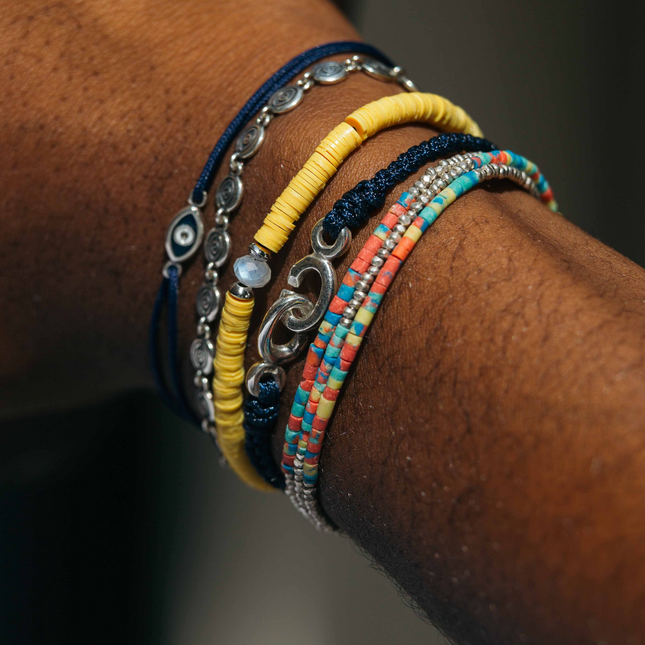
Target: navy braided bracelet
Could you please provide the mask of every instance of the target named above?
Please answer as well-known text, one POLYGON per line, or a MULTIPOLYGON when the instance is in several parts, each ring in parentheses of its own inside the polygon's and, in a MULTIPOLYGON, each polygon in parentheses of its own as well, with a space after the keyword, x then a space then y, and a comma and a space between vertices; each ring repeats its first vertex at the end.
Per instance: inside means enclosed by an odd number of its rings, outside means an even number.
POLYGON ((272 430, 275 426, 278 417, 280 401, 280 390, 278 385, 273 379, 260 382, 258 386, 259 397, 247 397, 244 407, 245 450, 253 466, 266 482, 279 489, 284 489, 285 483, 284 477, 280 469, 273 459, 271 451, 271 442, 272 430))
MULTIPOLYGON (((220 166, 225 153, 244 127, 274 93, 315 62, 332 55, 348 53, 369 55, 391 67, 393 63, 382 52, 367 44, 349 41, 340 41, 317 46, 298 55, 276 72, 254 93, 227 127, 212 151, 200 176, 191 194, 191 202, 195 205, 203 205, 207 193, 220 166)), ((164 270, 164 276, 156 298, 151 319, 149 342, 151 358, 151 367, 160 397, 168 406, 181 417, 199 425, 199 421, 192 412, 181 384, 177 351, 177 307, 180 267, 166 266, 164 270), (159 328, 164 305, 167 309, 167 341, 169 362, 170 384, 165 381, 160 354, 159 328)))
POLYGON ((383 207, 386 195, 396 184, 406 179, 423 165, 436 160, 440 157, 461 152, 491 151, 498 148, 486 139, 464 134, 442 134, 412 147, 401 155, 386 168, 377 172, 372 179, 362 181, 342 196, 324 218, 323 231, 335 240, 344 226, 354 230, 367 222, 371 213, 383 207))
MULTIPOLYGON (((426 164, 442 157, 462 152, 487 152, 498 149, 496 145, 485 139, 463 134, 440 134, 407 150, 385 168, 377 172, 372 179, 362 181, 343 195, 325 217, 323 223, 323 230, 335 239, 345 226, 355 229, 367 222, 371 214, 384 206, 386 195, 394 186, 403 181, 426 164)), ((271 381, 259 385, 265 387, 257 398, 252 396, 247 397, 244 405, 247 454, 259 474, 269 483, 280 488, 284 487, 284 476, 280 473, 280 479, 275 479, 276 466, 271 458, 270 441, 279 412, 280 396, 278 385, 271 381), (256 453, 264 449, 264 455, 256 453)))

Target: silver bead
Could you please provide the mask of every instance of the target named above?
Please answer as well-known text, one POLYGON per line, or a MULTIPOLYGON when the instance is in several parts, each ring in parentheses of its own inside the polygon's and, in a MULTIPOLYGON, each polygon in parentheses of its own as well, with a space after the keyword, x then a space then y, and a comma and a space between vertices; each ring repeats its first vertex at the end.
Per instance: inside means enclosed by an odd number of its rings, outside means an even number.
POLYGON ((402 236, 401 233, 396 232, 392 232, 389 237, 388 239, 391 240, 397 244, 400 240, 402 236))
POLYGON ((229 174, 221 183, 216 192, 216 201, 218 208, 223 209, 226 213, 230 213, 237 209, 243 197, 243 183, 240 177, 235 174, 229 174))
POLYGON ((228 228, 229 224, 229 217, 223 209, 219 209, 216 213, 214 218, 215 224, 219 229, 224 231, 228 228))
POLYGON ((417 189, 422 190, 425 186, 423 182, 421 181, 417 181, 414 183, 414 187, 419 188, 417 189))
POLYGON ((359 305, 363 302, 367 295, 363 292, 354 290, 353 300, 358 302, 360 304, 359 305))
POLYGON ((197 334, 201 337, 206 339, 210 339, 211 335, 211 331, 210 327, 206 322, 206 318, 202 318, 197 326, 197 334))
POLYGON ((195 374, 193 382, 196 387, 200 387, 201 385, 201 378, 203 377, 203 373, 201 370, 197 370, 195 374))
POLYGON ((253 290, 239 282, 237 282, 232 284, 229 288, 229 292, 234 296, 241 299, 248 300, 253 299, 254 295, 253 290))
MULTIPOLYGON (((438 178, 435 183, 438 187, 439 185, 440 190, 443 190, 446 186, 447 185, 445 181, 441 178, 438 178)), ((433 187, 434 189, 434 184, 433 187)))
POLYGON ((426 193, 423 194, 419 196, 418 201, 423 204, 425 205, 430 201, 431 197, 426 193))
POLYGON ((419 189, 415 188, 416 187, 411 187, 408 191, 409 194, 414 198, 416 198, 420 193, 419 189))
POLYGON ((396 247, 397 243, 397 241, 392 239, 391 235, 390 237, 389 237, 385 240, 382 247, 391 251, 396 247))
POLYGON ((328 61, 314 65, 312 77, 315 81, 321 84, 334 84, 344 80, 347 76, 347 70, 344 64, 334 61, 328 61))
MULTIPOLYGON (((368 268, 368 271, 362 274, 361 277, 361 281, 367 284, 367 285, 371 285, 374 281, 375 277, 372 272, 371 273, 368 268)), ((371 267, 369 268, 378 269, 375 267, 371 267)), ((378 271, 377 274, 378 276, 378 271)))
POLYGON ((369 283, 362 280, 360 280, 356 282, 355 287, 355 293, 358 292, 362 292, 366 294, 369 290, 369 283))
POLYGON ((348 306, 344 308, 343 313, 343 317, 348 318, 354 318, 357 312, 357 309, 353 307, 349 306, 348 306))
POLYGON ((401 222, 401 218, 399 218, 399 223, 393 227, 393 233, 398 233, 402 235, 406 233, 407 227, 403 224, 401 222))
POLYGON ((390 255, 390 251, 386 248, 382 248, 377 251, 377 255, 382 258, 387 259, 390 255))
POLYGON ((436 174, 436 170, 433 168, 429 168, 426 173, 426 174, 431 180, 435 178, 437 173, 436 174))
POLYGON ((410 211, 417 213, 422 210, 423 206, 420 202, 413 202, 410 207, 410 211))
POLYGON ((274 114, 282 114, 294 108, 299 104, 303 97, 303 89, 295 85, 288 85, 276 91, 268 100, 268 106, 274 114))
POLYGON ((357 310, 361 307, 362 303, 362 301, 360 301, 354 298, 353 298, 349 300, 348 304, 352 309, 357 310))
POLYGON ((405 214, 402 214, 398 219, 399 224, 407 228, 412 222, 413 220, 409 215, 405 214))
POLYGON ((371 266, 367 268, 367 273, 374 278, 380 273, 380 267, 375 266, 371 266))
POLYGON ((437 180, 436 182, 432 184, 432 191, 436 194, 440 193, 442 189, 437 180))
POLYGON ((375 255, 371 260, 371 265, 379 268, 384 264, 384 260, 381 258, 375 255))
POLYGON ((445 182, 446 184, 447 185, 451 183, 452 179, 449 173, 450 172, 447 172, 443 174, 442 173, 441 180, 445 182))
POLYGON ((339 322, 340 325, 346 328, 350 329, 353 323, 353 320, 345 317, 342 317, 339 322))
POLYGON ((258 246, 254 241, 248 247, 249 254, 256 259, 262 261, 267 262, 271 260, 271 256, 270 252, 266 251, 258 246))

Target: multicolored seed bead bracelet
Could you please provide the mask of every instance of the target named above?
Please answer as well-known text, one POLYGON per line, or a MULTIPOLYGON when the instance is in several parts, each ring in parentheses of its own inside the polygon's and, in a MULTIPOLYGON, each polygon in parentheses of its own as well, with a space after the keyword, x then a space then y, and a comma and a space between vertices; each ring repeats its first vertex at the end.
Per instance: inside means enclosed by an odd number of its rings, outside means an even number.
MULTIPOLYGON (((482 181, 498 177, 513 179, 536 195, 552 210, 558 210, 550 188, 533 163, 520 156, 508 151, 468 155, 474 169, 457 178, 425 207, 419 210, 416 218, 403 233, 395 229, 376 256, 384 261, 372 265, 377 271, 376 279, 371 273, 371 284, 368 292, 352 319, 345 315, 339 322, 332 335, 327 334, 329 355, 321 360, 321 366, 316 372, 316 377, 326 374, 327 382, 318 402, 310 407, 314 414, 302 464, 303 488, 310 493, 295 500, 299 508, 321 529, 328 525, 313 493, 318 475, 318 462, 326 428, 345 378, 355 358, 363 338, 382 300, 384 294, 401 266, 422 235, 444 210, 459 197, 482 181)), ((304 403, 305 388, 298 390, 297 411, 308 406, 310 395, 304 403)), ((287 491, 295 497, 294 487, 290 485, 290 475, 287 484, 287 491)), ((368 286, 362 283, 361 291, 368 286)))
MULTIPOLYGON (((278 199, 256 236, 257 244, 249 245, 250 255, 237 260, 234 267, 238 282, 229 290, 245 290, 249 293, 248 300, 252 302, 253 296, 252 287, 266 285, 270 279, 270 270, 267 263, 270 258, 269 249, 276 252, 281 249, 300 216, 324 187, 346 157, 366 139, 384 128, 403 123, 422 122, 453 132, 459 131, 480 136, 479 126, 460 108, 436 95, 414 92, 381 98, 354 112, 325 138, 305 165, 278 199)), ((246 474, 253 469, 244 451, 244 437, 241 389, 217 376, 213 381, 213 393, 215 408, 215 431, 220 449, 236 458, 228 464, 245 481, 254 486, 260 478, 254 471, 251 479, 246 474), (228 403, 225 434, 219 431, 218 401, 223 395, 228 403), (237 388, 239 396, 231 394, 231 388, 237 388), (232 419, 240 420, 233 428, 232 419), (225 444, 235 441, 235 446, 225 444)), ((229 304, 231 300, 227 297, 223 310, 234 322, 236 314, 229 304)), ((222 361, 229 360, 226 345, 220 349, 218 342, 217 353, 223 352, 222 361)))
MULTIPOLYGON (((489 151, 497 149, 495 145, 485 139, 465 134, 452 133, 438 135, 408 149, 370 179, 362 181, 344 194, 322 220, 322 227, 332 239, 337 239, 345 227, 351 230, 358 227, 367 221, 371 213, 383 206, 387 193, 395 186, 419 170, 422 166, 443 156, 460 152, 489 151)), ((279 413, 280 393, 274 378, 261 378, 257 384, 257 397, 252 393, 246 399, 244 405, 245 412, 246 452, 257 470, 266 481, 279 488, 284 488, 284 477, 280 469, 270 457, 269 445, 271 432, 279 413)), ((306 328, 312 330, 318 326, 334 296, 337 286, 333 285, 328 291, 321 288, 316 306, 320 312, 320 317, 311 316, 306 328)), ((294 264, 289 274, 290 285, 294 269, 304 266, 320 272, 319 264, 325 261, 314 252, 318 244, 318 239, 313 240, 314 255, 303 258, 294 264)), ((444 187, 439 176, 436 194, 444 187)), ((303 324, 302 319, 297 322, 302 330, 303 324)), ((329 277, 326 273, 320 280, 329 277)), ((254 373, 253 367, 248 373, 254 373)))
MULTIPOLYGON (((325 388, 331 370, 340 350, 334 332, 341 334, 343 328, 336 327, 341 319, 348 329, 351 323, 347 316, 353 317, 366 295, 371 277, 369 271, 378 271, 384 260, 378 255, 386 241, 393 234, 400 236, 412 221, 410 210, 415 214, 444 188, 475 164, 466 157, 458 154, 447 160, 442 160, 436 168, 431 168, 392 206, 350 267, 319 328, 317 337, 309 349, 301 383, 297 391, 285 433, 282 467, 286 477, 286 491, 296 507, 304 511, 313 506, 313 489, 303 487, 303 464, 309 435, 321 395, 325 388), (356 288, 363 280, 364 290, 356 288)), ((319 529, 329 530, 322 515, 318 512, 316 524, 319 529)), ((490 149, 492 144, 480 139, 490 149)))

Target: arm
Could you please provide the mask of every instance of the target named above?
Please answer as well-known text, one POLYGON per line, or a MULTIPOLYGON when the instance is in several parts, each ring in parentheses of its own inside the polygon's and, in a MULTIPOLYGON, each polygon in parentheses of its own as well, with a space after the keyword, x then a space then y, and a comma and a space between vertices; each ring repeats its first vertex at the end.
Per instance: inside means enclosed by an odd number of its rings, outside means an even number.
MULTIPOLYGON (((643 588, 642 464, 644 271, 507 186, 503 191, 479 189, 453 205, 425 237, 386 297, 330 428, 322 463, 323 503, 334 519, 387 570, 442 629, 465 643, 627 642, 645 631, 638 607, 643 588)), ((351 28, 329 4, 280 0, 269 5, 236 3, 126 4, 118 12, 112 3, 66 4, 17 3, 3 9, 2 146, 1 171, 5 252, 0 257, 0 297, 5 306, 0 364, 3 410, 20 412, 35 404, 70 403, 150 384, 146 355, 147 325, 161 266, 163 237, 173 213, 181 206, 213 142, 251 92, 288 58, 317 43, 356 37, 351 28)), ((278 193, 329 129, 355 108, 392 90, 373 80, 354 77, 338 88, 313 88, 311 100, 272 124, 265 147, 248 167, 246 200, 234 224, 234 256, 240 254, 278 193)), ((285 284, 287 268, 307 251, 309 230, 340 194, 431 133, 423 127, 406 127, 379 134, 347 161, 308 215, 288 252, 275 267, 269 303, 285 284)), ((182 280, 180 329, 185 353, 194 327, 193 304, 201 267, 196 261, 182 280)), ((299 375, 294 366, 284 399, 288 401, 299 375)))

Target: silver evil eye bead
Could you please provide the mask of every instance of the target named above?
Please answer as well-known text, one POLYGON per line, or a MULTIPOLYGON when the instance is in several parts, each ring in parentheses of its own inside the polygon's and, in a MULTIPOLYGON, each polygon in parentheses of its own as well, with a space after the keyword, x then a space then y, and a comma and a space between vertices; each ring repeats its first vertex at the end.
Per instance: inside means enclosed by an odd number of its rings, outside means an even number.
POLYGON ((335 61, 329 61, 327 62, 319 63, 312 69, 312 77, 317 83, 324 84, 334 84, 343 81, 348 75, 344 65, 335 61))
POLYGON ((205 375, 210 374, 213 368, 214 346, 210 340, 203 338, 198 338, 193 341, 190 350, 190 354, 191 362, 194 368, 202 371, 205 375))
POLYGON ((281 114, 289 111, 297 106, 301 101, 304 95, 302 88, 295 85, 289 85, 275 92, 269 99, 267 104, 268 106, 274 114, 281 114))
POLYGON ((208 233, 204 245, 204 251, 206 260, 214 265, 214 268, 220 268, 227 260, 229 256, 231 242, 229 232, 216 229, 211 229, 208 233))
POLYGON ((392 73, 392 68, 379 61, 372 59, 365 59, 362 64, 361 67, 364 72, 370 76, 383 81, 394 81, 395 79, 392 73))
POLYGON ((179 263, 185 261, 195 253, 199 247, 203 238, 203 232, 204 230, 200 211, 197 207, 189 206, 180 211, 175 217, 168 228, 165 245, 168 256, 172 262, 179 263))
POLYGON ((257 123, 253 123, 245 128, 238 137, 236 143, 235 150, 243 160, 245 160, 253 156, 259 149, 262 145, 265 137, 265 129, 263 125, 257 123))
POLYGON ((219 311, 221 298, 219 289, 211 284, 203 284, 198 291, 196 303, 196 307, 197 313, 200 317, 204 317, 208 322, 212 322, 216 317, 219 311))
POLYGON ((238 208, 243 196, 243 184, 241 179, 238 175, 229 174, 221 183, 218 188, 216 194, 216 203, 218 208, 223 209, 226 213, 230 213, 238 208))

